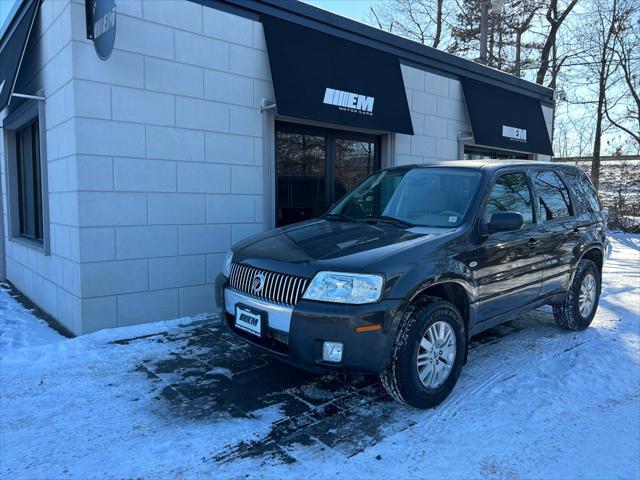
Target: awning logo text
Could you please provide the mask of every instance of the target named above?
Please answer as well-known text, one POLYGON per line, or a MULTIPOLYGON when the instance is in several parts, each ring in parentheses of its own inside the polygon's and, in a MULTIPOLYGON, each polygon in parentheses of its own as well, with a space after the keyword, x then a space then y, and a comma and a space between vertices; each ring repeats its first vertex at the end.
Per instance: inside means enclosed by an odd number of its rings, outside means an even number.
POLYGON ((527 142, 527 133, 526 129, 524 129, 503 125, 502 128, 502 136, 514 141, 525 143, 527 142))
POLYGON ((338 90, 330 88, 326 88, 323 103, 339 107, 341 110, 364 114, 368 115, 372 115, 374 103, 374 97, 338 90))

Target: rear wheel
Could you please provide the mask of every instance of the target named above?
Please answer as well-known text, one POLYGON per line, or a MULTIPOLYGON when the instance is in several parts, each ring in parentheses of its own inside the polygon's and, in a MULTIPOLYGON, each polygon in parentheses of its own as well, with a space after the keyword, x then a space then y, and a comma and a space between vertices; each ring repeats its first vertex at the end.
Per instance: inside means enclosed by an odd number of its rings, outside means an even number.
POLYGON ((596 313, 600 295, 601 280, 600 273, 595 263, 586 259, 581 260, 576 268, 575 276, 563 303, 558 305, 553 306, 554 317, 557 323, 562 327, 569 330, 576 331, 585 329, 591 324, 596 313))
POLYGON ((399 330, 391 359, 386 369, 381 375, 382 384, 390 395, 399 401, 418 408, 431 408, 436 406, 448 396, 458 379, 462 366, 466 349, 466 334, 463 319, 454 305, 449 302, 436 298, 429 298, 409 306, 399 330))

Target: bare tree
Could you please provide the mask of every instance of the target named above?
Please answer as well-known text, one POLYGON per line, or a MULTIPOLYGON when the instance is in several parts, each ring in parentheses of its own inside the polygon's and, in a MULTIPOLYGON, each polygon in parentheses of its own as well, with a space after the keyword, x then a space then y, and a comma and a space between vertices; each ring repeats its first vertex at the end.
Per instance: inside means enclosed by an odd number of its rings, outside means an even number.
POLYGON ((445 34, 445 23, 449 13, 443 0, 395 0, 388 2, 382 2, 370 7, 370 14, 372 22, 379 28, 436 48, 441 48, 445 34))
POLYGON ((525 42, 524 40, 531 27, 532 22, 543 6, 546 0, 515 0, 509 6, 508 13, 504 15, 504 22, 514 34, 514 40, 513 44, 514 54, 513 65, 509 72, 519 77, 522 76, 523 62, 523 48, 536 49, 540 47, 534 42, 525 42))
POLYGON ((546 75, 550 67, 550 57, 553 53, 554 47, 556 44, 558 33, 561 26, 575 6, 578 0, 570 0, 566 7, 560 12, 557 0, 548 0, 546 18, 549 28, 543 45, 540 54, 540 64, 536 76, 536 83, 543 85, 545 80, 546 75))
MULTIPOLYGON (((541 45, 537 39, 530 32, 534 20, 547 0, 507 0, 501 8, 493 10, 490 16, 486 64, 493 67, 521 77, 524 69, 530 67, 534 62, 541 45)), ((486 0, 458 0, 459 9, 455 16, 451 31, 452 42, 447 50, 452 53, 476 60, 480 41, 480 23, 482 7, 486 0)))
POLYGON ((640 4, 629 8, 627 12, 623 12, 627 17, 621 19, 618 32, 612 48, 615 54, 615 60, 618 66, 617 75, 609 85, 616 83, 620 84, 621 88, 615 89, 608 88, 604 106, 605 114, 610 123, 627 134, 640 146, 640 57, 638 53, 640 49, 640 4))
POLYGON ((584 46, 584 53, 582 60, 586 77, 589 82, 585 87, 594 94, 590 100, 595 106, 595 122, 592 154, 591 177, 594 184, 598 186, 600 178, 601 151, 603 143, 603 136, 607 128, 611 126, 606 120, 606 113, 607 97, 612 97, 614 91, 620 82, 616 78, 616 73, 619 67, 614 46, 618 43, 618 38, 628 27, 634 8, 635 0, 592 0, 588 5, 589 10, 588 15, 584 15, 579 26, 576 31, 577 35, 576 40, 581 42, 584 46))

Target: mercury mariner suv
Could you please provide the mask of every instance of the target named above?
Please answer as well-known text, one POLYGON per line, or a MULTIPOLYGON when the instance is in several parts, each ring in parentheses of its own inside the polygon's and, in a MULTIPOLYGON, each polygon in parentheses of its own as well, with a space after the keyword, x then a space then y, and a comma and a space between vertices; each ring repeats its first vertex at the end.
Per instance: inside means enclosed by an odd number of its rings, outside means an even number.
POLYGON ((580 168, 552 163, 490 160, 453 162, 391 168, 374 173, 349 192, 322 217, 261 233, 237 243, 228 255, 216 289, 230 330, 247 342, 292 365, 316 372, 347 371, 380 375, 384 387, 397 400, 419 408, 432 408, 444 400, 454 387, 466 358, 470 337, 542 305, 551 304, 556 322, 563 328, 576 331, 587 328, 593 320, 599 300, 603 262, 607 244, 603 214, 594 187, 580 168))

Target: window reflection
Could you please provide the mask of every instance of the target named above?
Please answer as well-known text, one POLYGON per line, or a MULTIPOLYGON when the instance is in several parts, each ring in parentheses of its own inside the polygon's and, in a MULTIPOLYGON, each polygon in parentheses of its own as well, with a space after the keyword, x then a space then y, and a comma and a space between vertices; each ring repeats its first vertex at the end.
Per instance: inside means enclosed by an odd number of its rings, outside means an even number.
POLYGON ((485 216, 485 222, 489 221, 493 213, 510 211, 519 213, 523 216, 524 224, 530 224, 533 220, 533 215, 531 197, 526 175, 522 173, 505 174, 498 178, 492 189, 486 205, 485 216))
POLYGON ((570 198, 567 188, 559 177, 554 172, 548 171, 540 171, 535 174, 534 178, 535 188, 538 194, 540 209, 540 214, 543 221, 548 221, 569 216, 572 214, 570 198))
POLYGON ((330 205, 341 198, 362 180, 379 168, 378 138, 372 135, 358 134, 278 122, 276 126, 276 136, 277 210, 276 225, 281 226, 315 218, 325 213, 330 205))
POLYGON ((375 143, 340 139, 336 139, 335 144, 335 198, 340 199, 363 179, 375 171, 375 143))
POLYGON ((321 215, 328 207, 325 188, 325 173, 326 169, 325 152, 325 138, 321 136, 278 131, 276 144, 277 152, 277 225, 284 225, 301 221, 321 215))

